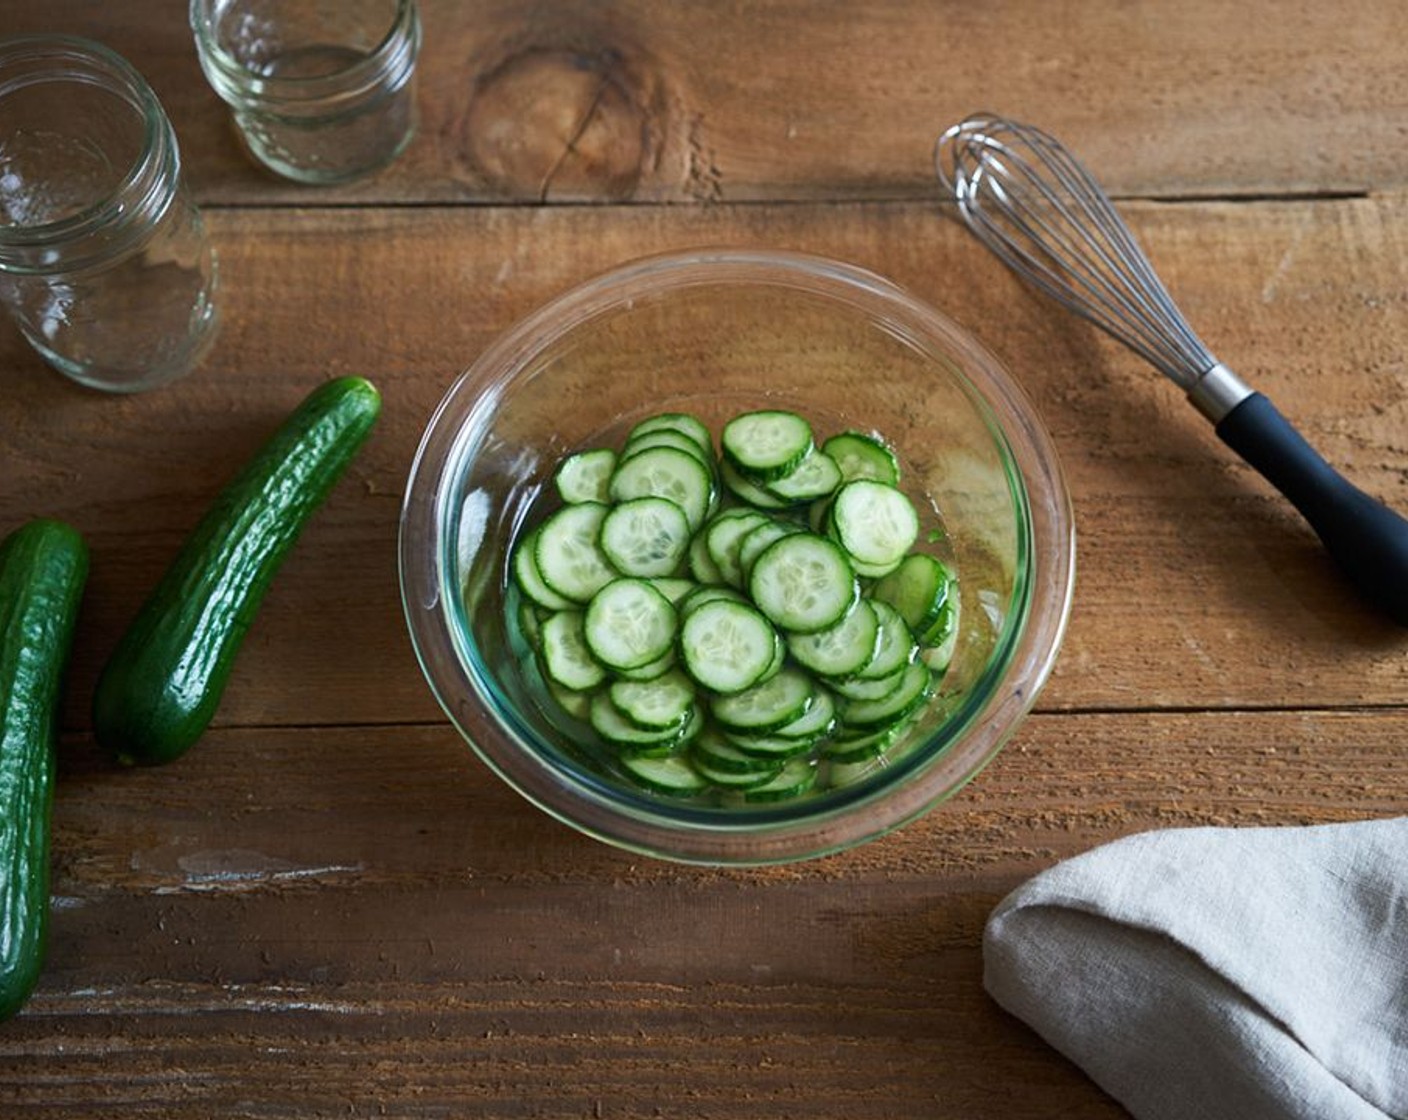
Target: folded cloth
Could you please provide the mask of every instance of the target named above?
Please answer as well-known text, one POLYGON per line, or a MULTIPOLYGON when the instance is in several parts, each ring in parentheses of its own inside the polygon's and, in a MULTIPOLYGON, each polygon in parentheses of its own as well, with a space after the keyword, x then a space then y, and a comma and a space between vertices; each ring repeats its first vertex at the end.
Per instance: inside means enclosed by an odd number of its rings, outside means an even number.
POLYGON ((1391 820, 1299 828, 1196 828, 1151 832, 1117 841, 1055 866, 1012 892, 989 917, 984 940, 985 986, 998 1003, 1028 1023, 1141 1120, 1408 1120, 1408 817, 1391 820))

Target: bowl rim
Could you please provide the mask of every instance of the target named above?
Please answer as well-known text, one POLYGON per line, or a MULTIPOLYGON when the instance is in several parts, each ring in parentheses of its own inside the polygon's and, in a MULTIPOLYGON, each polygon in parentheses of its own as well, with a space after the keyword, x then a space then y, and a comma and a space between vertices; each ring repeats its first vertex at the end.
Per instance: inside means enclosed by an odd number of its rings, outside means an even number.
POLYGON ((794 251, 710 246, 638 257, 576 284, 521 318, 492 341, 447 390, 426 427, 408 475, 397 545, 403 607, 417 659, 439 705, 478 756, 503 780, 538 808, 601 841, 656 858, 708 864, 768 864, 824 855, 886 834, 958 792, 996 755, 1034 703, 1054 664, 1070 613, 1075 578, 1075 533, 1070 498, 1055 446, 1028 395, 1003 364, 952 319, 877 272, 831 258, 794 251), (1022 592, 1000 634, 1010 647, 990 657, 985 673, 995 670, 994 689, 955 723, 949 746, 897 776, 912 779, 898 798, 894 776, 847 797, 826 797, 816 813, 803 812, 806 802, 753 812, 694 813, 686 806, 627 796, 632 811, 622 813, 621 792, 612 783, 564 774, 506 732, 488 680, 479 680, 453 616, 460 595, 447 576, 461 542, 447 540, 443 528, 455 487, 444 484, 465 456, 464 437, 493 415, 507 382, 572 330, 642 294, 656 297, 684 287, 739 282, 778 285, 849 303, 874 320, 883 309, 887 325, 942 342, 954 373, 997 441, 1023 525, 1022 592), (439 679, 445 666, 454 666, 453 681, 439 679), (935 782, 958 761, 957 776, 935 782))

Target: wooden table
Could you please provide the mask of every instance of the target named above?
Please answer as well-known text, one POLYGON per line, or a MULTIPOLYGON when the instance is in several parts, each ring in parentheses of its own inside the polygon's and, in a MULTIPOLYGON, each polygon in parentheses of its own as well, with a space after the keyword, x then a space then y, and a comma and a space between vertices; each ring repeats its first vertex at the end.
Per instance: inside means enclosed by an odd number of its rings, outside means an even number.
POLYGON ((47 973, 27 1010, 0 1029, 0 1113, 7 1117, 994 1117, 1118 1117, 1122 1108, 983 993, 979 935, 1001 896, 1053 862, 1138 830, 1193 825, 1295 825, 1387 816, 1408 808, 1408 635, 1362 608, 1286 504, 1226 451, 1170 384, 1007 276, 937 205, 929 152, 940 129, 979 107, 1037 121, 1067 140, 1106 181, 1185 310, 1217 353, 1272 397, 1359 486, 1408 509, 1408 51, 1394 0, 1364 0, 1351 14, 1319 0, 998 2, 518 3, 424 0, 419 137, 398 164, 368 182, 322 191, 274 181, 247 163, 199 69, 178 3, 8 5, 0 31, 67 30, 105 40, 146 74, 168 107, 221 260, 223 332, 205 367, 174 387, 127 399, 86 392, 46 369, 7 326, 0 333, 0 529, 40 514, 70 519, 92 543, 92 569, 66 703, 55 825, 54 921, 47 973), (1052 681, 1002 756, 954 801, 897 834, 843 855, 771 870, 700 870, 620 854, 549 820, 498 782, 449 727, 419 675, 400 615, 394 553, 400 495, 418 434, 446 387, 498 332, 561 289, 631 257, 708 242, 826 253, 885 273, 971 328, 1033 393, 1062 453, 1075 503, 1081 554, 1074 616, 1052 681), (371 375, 387 400, 382 425, 279 576, 244 650, 215 726, 191 755, 163 770, 120 771, 91 743, 87 706, 98 668, 139 601, 217 488, 312 385, 342 372, 371 375))

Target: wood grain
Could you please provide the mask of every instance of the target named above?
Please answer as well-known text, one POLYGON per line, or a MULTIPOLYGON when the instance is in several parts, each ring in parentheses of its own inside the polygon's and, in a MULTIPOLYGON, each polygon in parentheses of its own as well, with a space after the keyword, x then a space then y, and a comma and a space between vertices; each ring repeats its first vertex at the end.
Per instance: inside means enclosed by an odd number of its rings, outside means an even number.
POLYGON ((942 129, 978 110, 996 110, 1041 124, 1073 145, 1118 193, 1170 197, 1362 192, 1403 186, 1408 148, 1408 79, 1401 64, 1401 14, 1392 3, 1357 4, 1352 17, 1316 0, 1253 3, 1068 0, 1052 3, 777 0, 740 6, 614 1, 600 3, 421 0, 426 39, 419 71, 422 128, 407 156, 373 181, 324 192, 281 183, 253 168, 242 155, 222 105, 201 77, 181 4, 134 0, 118 5, 52 0, 44 5, 12 5, 0 18, 0 31, 72 31, 101 39, 125 55, 150 79, 174 120, 202 200, 220 204, 443 201, 668 201, 933 197, 931 150, 942 129))
POLYGON ((1408 638, 1356 602, 1305 527, 1152 370, 1011 279, 936 205, 928 158, 942 126, 982 107, 1036 120, 1072 143, 1111 187, 1178 301, 1218 355, 1271 397, 1356 484, 1408 510, 1408 88, 1398 6, 1379 1, 1344 10, 1309 0, 1054 0, 1046 3, 771 0, 746 5, 422 0, 421 130, 407 155, 376 178, 337 189, 303 189, 262 174, 241 155, 226 113, 198 70, 181 3, 52 1, 0 11, 0 33, 67 30, 107 41, 147 74, 170 112, 221 258, 223 331, 205 367, 177 386, 131 398, 100 397, 54 375, 0 322, 0 531, 36 514, 71 519, 94 553, 62 723, 49 966, 27 1010, 0 1028, 0 1116, 51 1120, 363 1117, 1027 1120, 1126 1113, 982 990, 981 929, 997 900, 1043 867, 1153 827, 1314 825, 1403 814, 1408 803, 1408 638), (1079 535, 1078 594, 1050 684, 1002 754, 949 803, 874 844, 805 864, 751 870, 683 867, 615 851, 547 818, 495 778, 444 720, 418 671, 399 609, 395 549, 401 493, 422 427, 451 381, 507 326, 565 288, 642 254, 721 243, 819 252, 887 274, 970 329, 1022 382, 1054 437, 1069 481, 1079 535), (312 385, 342 372, 371 375, 387 400, 382 424, 282 570, 249 637, 212 732, 177 765, 121 771, 91 741, 87 703, 100 665, 143 596, 217 489, 312 385))
MULTIPOLYGON (((277 582, 218 718, 228 725, 425 721, 438 714, 416 670, 399 611, 394 552, 400 496, 420 431, 444 390, 501 329, 564 288, 626 259, 666 249, 725 242, 816 251, 884 271, 973 330, 1025 384, 1058 443, 1073 494, 1080 551, 1077 600, 1066 646, 1042 706, 1078 709, 1253 707, 1403 704, 1408 698, 1404 635, 1357 604, 1311 534, 1276 494, 1223 448, 1170 384, 1060 310, 1021 289, 950 221, 919 203, 780 207, 220 211, 211 217, 224 268, 225 326, 208 365, 176 390, 115 400, 78 390, 44 369, 9 328, 0 339, 0 362, 12 368, 7 406, 16 419, 0 455, 9 518, 45 512, 70 518, 92 537, 94 569, 75 670, 80 698, 131 613, 205 503, 297 399, 321 377, 350 372, 372 375, 388 401, 382 425, 277 582)), ((1213 347, 1270 395, 1357 484, 1399 508, 1408 508, 1408 402, 1405 204, 1399 196, 1357 201, 1128 208, 1141 237, 1213 347)), ((82 703, 70 706, 68 726, 87 725, 82 703)))

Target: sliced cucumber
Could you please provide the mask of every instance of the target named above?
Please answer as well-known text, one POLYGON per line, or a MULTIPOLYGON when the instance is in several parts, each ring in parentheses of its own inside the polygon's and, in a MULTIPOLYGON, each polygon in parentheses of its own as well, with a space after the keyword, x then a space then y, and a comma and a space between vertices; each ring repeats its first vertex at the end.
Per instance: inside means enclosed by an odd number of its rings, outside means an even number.
POLYGON ((671 755, 664 757, 631 756, 621 759, 622 770, 637 784, 653 792, 669 796, 684 797, 697 796, 709 788, 709 783, 690 763, 684 755, 671 755))
POLYGON ((573 504, 587 501, 602 503, 607 502, 609 481, 618 460, 615 452, 608 448, 596 448, 570 455, 559 466, 554 477, 555 486, 563 502, 573 504))
POLYGON ((754 529, 769 523, 771 518, 756 509, 741 508, 726 510, 710 520, 703 530, 707 553, 720 573, 721 581, 735 587, 743 587, 743 580, 740 564, 740 552, 743 539, 754 529))
POLYGON ((868 602, 877 619, 878 625, 878 639, 873 657, 857 674, 862 678, 871 680, 889 676, 900 670, 919 655, 918 645, 903 618, 893 606, 883 600, 871 598, 868 602))
POLYGON ((843 619, 857 599, 859 591, 855 575, 845 555, 833 542, 809 532, 798 532, 772 543, 754 562, 748 586, 751 596, 762 612, 781 629, 801 633, 811 633, 833 626, 843 619))
POLYGON ((745 801, 758 802, 768 802, 791 799, 809 791, 816 784, 818 768, 814 760, 803 755, 790 760, 776 777, 766 784, 743 791, 745 801))
POLYGON ((945 565, 930 554, 915 552, 904 558, 894 571, 877 581, 872 590, 873 597, 888 603, 896 609, 918 639, 922 640, 943 616, 951 590, 952 577, 945 565))
POLYGON ((834 763, 851 764, 875 758, 884 753, 895 743, 903 728, 903 723, 888 726, 860 734, 836 737, 823 746, 820 756, 834 763))
POLYGON ((768 482, 765 487, 769 493, 790 504, 798 504, 829 496, 844 481, 841 470, 834 459, 823 451, 815 450, 805 456, 799 465, 786 475, 768 482))
POLYGON ((806 714, 816 695, 816 688, 811 678, 797 669, 785 667, 768 680, 747 690, 715 698, 711 705, 711 712, 717 722, 728 730, 755 733, 770 732, 794 722, 806 714))
POLYGON ((917 539, 919 528, 918 516, 910 499, 894 486, 866 479, 857 479, 845 484, 836 492, 829 518, 833 534, 851 558, 865 569, 864 575, 881 577, 902 563, 917 539))
POLYGON ((609 490, 612 501, 620 502, 643 497, 661 497, 671 500, 684 511, 691 530, 697 529, 703 522, 714 499, 715 487, 711 473, 693 454, 671 447, 651 447, 619 463, 611 479, 609 490))
POLYGON ((671 669, 650 681, 618 680, 609 686, 609 696, 614 705, 632 722, 641 727, 663 729, 681 726, 693 707, 696 693, 693 683, 679 669, 671 669))
POLYGON ((698 447, 712 454, 713 450, 712 437, 706 425, 694 415, 681 412, 667 412, 657 414, 639 422, 631 430, 627 437, 628 441, 633 441, 647 434, 664 430, 678 432, 690 437, 698 447))
POLYGON ((599 532, 609 507, 594 501, 563 506, 542 524, 533 543, 533 557, 539 574, 546 585, 556 594, 578 603, 586 602, 618 575, 598 545, 599 532))
POLYGON ((779 511, 786 510, 791 503, 765 489, 763 485, 738 470, 736 466, 728 460, 722 460, 719 466, 719 476, 732 494, 752 506, 762 510, 779 511))
POLYGON ((549 610, 564 610, 574 605, 573 601, 555 591, 546 584, 537 566, 536 555, 537 531, 535 530, 522 540, 514 553, 512 563, 513 575, 519 588, 529 600, 549 610))
POLYGON ((678 430, 659 429, 654 431, 631 436, 621 451, 620 460, 624 461, 638 453, 656 447, 671 447, 691 455, 712 472, 715 466, 712 448, 702 447, 696 440, 678 430))
POLYGON ((579 692, 596 688, 606 679, 606 668, 593 654, 587 644, 584 633, 584 617, 581 611, 569 610, 552 614, 541 626, 541 649, 544 671, 549 679, 565 688, 579 692))
POLYGON ((680 568, 691 537, 691 530, 684 510, 669 499, 647 496, 623 501, 611 507, 601 522, 599 548, 616 570, 627 576, 658 577, 669 576, 680 568))
POLYGON ((773 776, 780 770, 783 761, 745 753, 716 731, 710 729, 703 732, 691 746, 692 757, 713 771, 752 776, 762 775, 764 781, 773 776))
POLYGON ((900 685, 881 699, 847 701, 840 711, 842 723, 854 728, 875 728, 896 723, 906 718, 929 698, 932 687, 932 673, 922 660, 908 665, 900 685))
POLYGON ((739 542, 738 555, 738 565, 743 586, 747 586, 750 579, 753 566, 757 559, 768 546, 785 536, 804 531, 801 526, 793 522, 782 520, 769 520, 751 531, 739 542))
POLYGON ((761 680, 772 666, 776 655, 777 638, 775 630, 762 614, 748 605, 720 597, 687 609, 680 633, 679 643, 685 670, 700 686, 718 693, 735 693, 748 688, 761 680))
POLYGON ((676 612, 669 600, 646 580, 619 577, 594 595, 587 607, 584 623, 584 635, 587 646, 599 661, 614 669, 634 669, 645 666, 663 656, 670 650, 676 630, 676 612))
POLYGON ((876 437, 863 433, 848 431, 831 437, 823 443, 822 448, 836 463, 845 481, 867 479, 898 486, 900 472, 898 460, 889 447, 876 437))
POLYGON ((779 410, 761 410, 736 416, 725 425, 721 439, 724 454, 734 467, 751 479, 765 482, 780 478, 792 472, 814 448, 811 426, 805 419, 793 413, 779 410))
MULTIPOLYGON (((859 673, 872 662, 876 655, 881 636, 879 619, 870 599, 860 599, 841 621, 825 629, 808 634, 790 634, 787 639, 791 655, 807 669, 827 677, 844 677, 859 673)), ((905 637, 910 637, 906 628, 905 637)))

